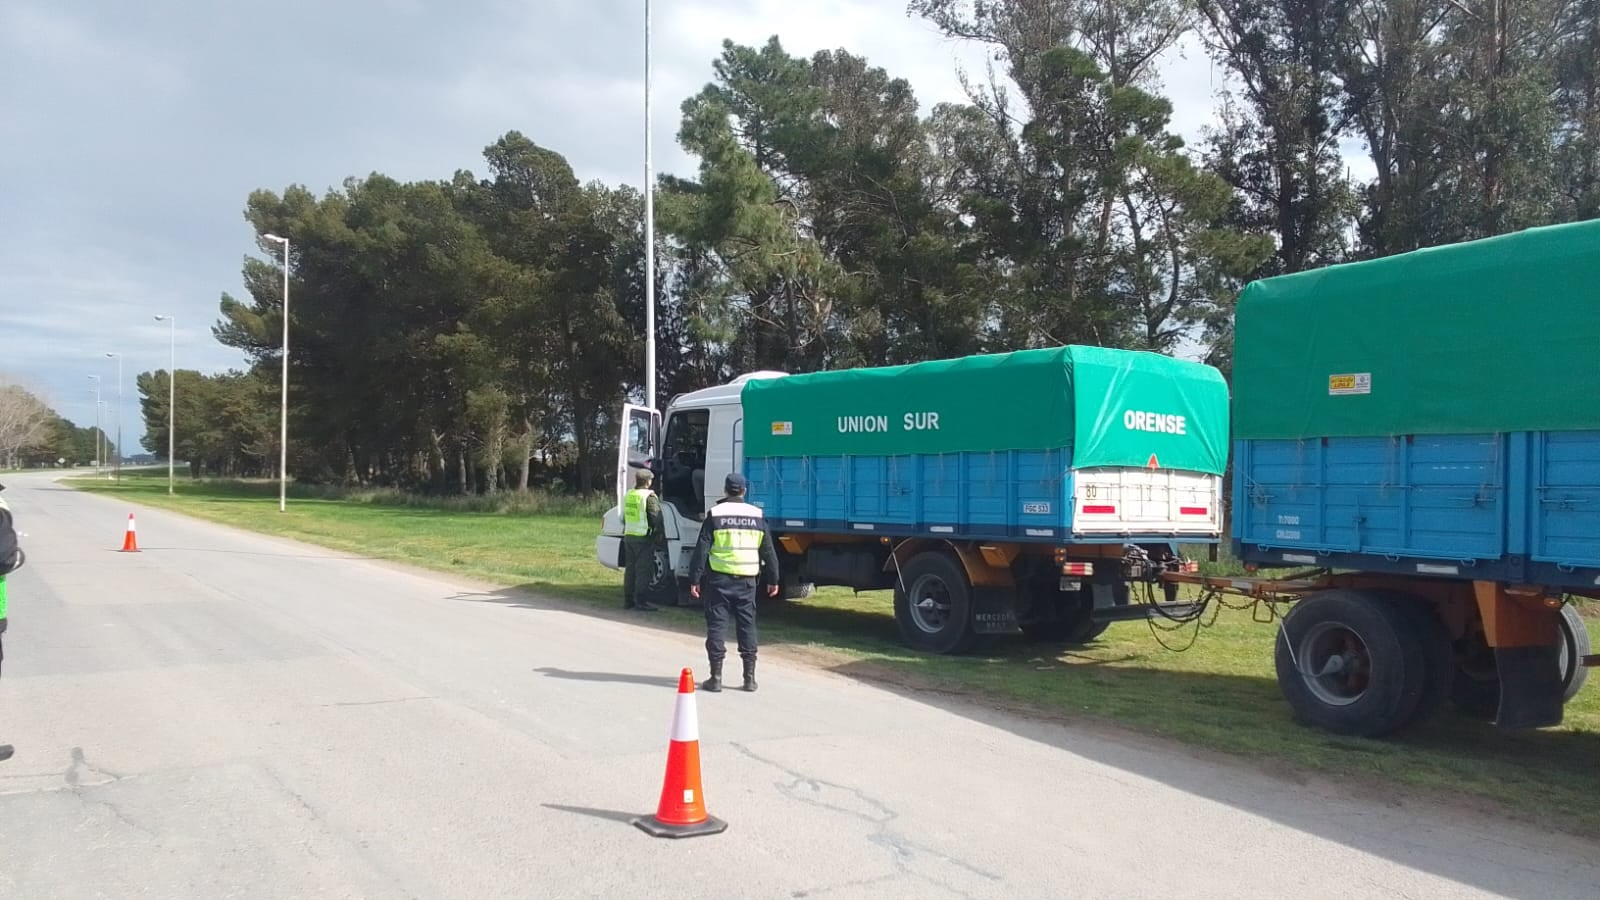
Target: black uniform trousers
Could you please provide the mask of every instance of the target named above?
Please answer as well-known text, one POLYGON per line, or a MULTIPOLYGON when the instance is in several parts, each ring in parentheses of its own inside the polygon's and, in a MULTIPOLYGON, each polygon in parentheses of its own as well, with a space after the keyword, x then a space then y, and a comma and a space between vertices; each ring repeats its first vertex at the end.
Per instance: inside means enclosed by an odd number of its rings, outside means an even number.
POLYGON ((721 664, 726 654, 724 639, 730 611, 735 621, 738 647, 741 658, 748 663, 754 663, 757 653, 757 636, 756 619, 758 578, 754 576, 742 577, 711 571, 706 574, 702 596, 707 628, 706 647, 709 661, 714 665, 721 664))

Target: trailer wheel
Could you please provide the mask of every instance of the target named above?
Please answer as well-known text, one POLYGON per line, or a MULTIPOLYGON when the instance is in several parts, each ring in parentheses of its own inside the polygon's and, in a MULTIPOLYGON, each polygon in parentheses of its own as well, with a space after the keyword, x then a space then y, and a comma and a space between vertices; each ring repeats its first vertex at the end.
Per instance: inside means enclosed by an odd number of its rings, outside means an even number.
MULTIPOLYGON (((1468 718, 1491 719, 1497 714, 1499 701, 1498 671, 1492 648, 1488 647, 1481 633, 1475 633, 1463 641, 1455 666, 1451 696, 1452 703, 1460 714, 1468 718)), ((1575 605, 1569 603, 1562 605, 1560 622, 1561 642, 1559 661, 1563 678, 1563 703, 1572 700, 1587 682, 1588 668, 1581 665, 1582 657, 1592 652, 1587 626, 1575 605)))
POLYGON ((941 654, 958 653, 970 648, 975 641, 972 619, 971 587, 965 571, 955 559, 941 552, 929 551, 917 555, 903 566, 894 591, 895 618, 903 640, 913 649, 941 654))
POLYGON ((1398 595, 1395 599, 1400 610, 1406 615, 1422 651, 1423 671, 1423 686, 1416 708, 1402 728, 1420 727, 1435 718, 1450 697, 1455 675, 1455 658, 1452 640, 1446 626, 1432 606, 1414 598, 1398 595))
POLYGON ((1337 734, 1364 737, 1386 737, 1407 723, 1417 709, 1426 685, 1426 653, 1412 617, 1395 598, 1373 593, 1335 590, 1316 594, 1298 604, 1285 619, 1276 640, 1275 662, 1279 686, 1297 722, 1337 734))
POLYGON ((1590 670, 1582 664, 1582 658, 1592 653, 1591 643, 1587 625, 1576 605, 1570 602, 1562 606, 1562 642, 1560 664, 1562 668, 1564 688, 1563 701, 1571 701, 1585 684, 1590 670))

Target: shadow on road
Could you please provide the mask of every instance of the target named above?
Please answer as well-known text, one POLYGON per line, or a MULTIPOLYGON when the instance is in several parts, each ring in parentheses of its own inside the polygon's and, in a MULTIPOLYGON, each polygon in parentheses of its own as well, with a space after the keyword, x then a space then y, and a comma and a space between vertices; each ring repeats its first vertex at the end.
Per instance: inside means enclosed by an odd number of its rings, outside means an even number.
MULTIPOLYGON (((701 606, 662 606, 658 612, 629 611, 622 608, 620 588, 541 581, 502 590, 456 593, 450 599, 499 604, 537 610, 560 611, 629 623, 661 631, 704 634, 704 614, 701 606)), ((900 637, 893 619, 872 610, 840 608, 762 598, 759 608, 758 624, 762 646, 824 644, 868 651, 882 649, 885 643, 898 643, 900 637)), ((734 638, 731 624, 728 639, 734 638)))
MULTIPOLYGON (((1269 678, 1116 666, 1137 658, 1093 656, 1017 639, 1000 639, 982 658, 941 659, 937 665, 908 651, 906 660, 845 662, 824 667, 827 671, 1140 777, 1146 778, 1315 836, 1488 891, 1513 897, 1524 890, 1518 865, 1421 851, 1417 845, 1390 841, 1394 830, 1367 826, 1361 817, 1336 816, 1300 788, 1314 783, 1316 790, 1390 809, 1448 798, 1453 775, 1467 770, 1483 780, 1504 779, 1507 795, 1520 794, 1523 808, 1538 810, 1545 797, 1600 796, 1600 734, 1567 731, 1501 732, 1488 725, 1448 715, 1403 739, 1368 741, 1310 734, 1284 714, 1274 726, 1262 727, 1262 707, 1284 708, 1276 684, 1269 678), (1423 770, 1431 791, 1405 789, 1379 779, 1387 766, 1403 762, 1411 770, 1432 764, 1437 771, 1423 770), (1269 800, 1243 800, 1235 786, 1240 778, 1265 776, 1282 781, 1284 792, 1269 800), (981 690, 990 679, 1028 685, 1021 700, 998 700, 981 690), (1260 742, 1248 756, 1196 748, 1195 743, 1238 748, 1240 733, 1260 742), (1215 777, 1195 780, 1195 758, 1212 761, 1215 777), (961 682, 937 677, 939 669, 969 666, 961 682), (1184 721, 1162 721, 1158 710, 1187 709, 1184 721), (1296 766, 1314 762, 1332 772, 1309 774, 1296 766), (1067 693, 1091 699, 1080 707, 1060 701, 1067 693), (1536 780, 1521 777, 1535 761, 1539 771, 1536 780), (1182 732, 1186 743, 1161 736, 1182 732)), ((878 612, 764 601, 760 615, 763 646, 851 645, 880 654, 898 640, 893 619, 878 612)), ((542 583, 512 589, 456 595, 455 599, 585 615, 678 634, 699 634, 704 626, 700 608, 665 608, 655 615, 623 611, 615 589, 542 583)), ((676 678, 541 669, 546 676, 669 686, 676 678)), ((1461 800, 1462 820, 1503 818, 1507 812, 1490 801, 1461 800)), ((1539 819, 1571 836, 1583 832, 1578 823, 1539 819)), ((574 813, 632 819, 631 814, 553 806, 574 813)))
POLYGON ((540 667, 532 670, 550 677, 567 680, 602 683, 636 684, 657 687, 667 687, 676 688, 679 683, 678 677, 654 676, 607 672, 570 671, 551 667, 540 667))
MULTIPOLYGON (((1450 800, 1447 789, 1429 794, 1361 777, 1303 772, 1267 752, 1253 761, 1070 715, 987 707, 981 694, 942 692, 900 682, 879 664, 859 662, 830 667, 828 671, 877 686, 911 702, 933 707, 1075 755, 1273 821, 1279 825, 1503 896, 1526 896, 1526 855, 1546 847, 1565 857, 1559 843, 1594 841, 1572 823, 1534 815, 1518 817, 1566 833, 1525 849, 1508 845, 1503 861, 1426 851, 1426 843, 1395 842, 1393 829, 1373 826, 1367 816, 1340 815, 1293 788, 1308 787, 1373 806, 1402 810, 1408 805, 1451 804, 1457 822, 1502 820, 1508 814, 1491 801, 1450 800), (1280 780, 1286 791, 1269 801, 1243 802, 1233 787, 1239 778, 1264 775, 1280 780), (1193 776, 1195 759, 1213 761, 1215 777, 1196 780, 1193 776), (1100 740, 1082 740, 1085 728, 1100 740)), ((1371 757, 1370 772, 1380 775, 1386 758, 1421 753, 1450 754, 1478 769, 1502 774, 1509 788, 1533 793, 1595 796, 1600 789, 1600 735, 1586 732, 1543 731, 1512 733, 1445 714, 1433 724, 1404 739, 1379 742, 1326 736, 1317 741, 1323 754, 1371 757), (1521 777, 1535 759, 1540 770, 1537 781, 1521 777)), ((1136 676, 1135 682, 1188 682, 1196 696, 1238 694, 1228 681, 1264 683, 1267 679, 1150 671, 1136 676)), ((1296 724, 1284 722, 1303 746, 1307 737, 1296 724)), ((1195 707, 1196 717, 1217 716, 1218 708, 1195 707)), ((1440 788, 1448 789, 1448 772, 1440 769, 1440 788)), ((1282 703, 1275 693, 1259 702, 1282 703)))
POLYGON ((540 805, 545 808, 610 821, 630 823, 641 815, 637 813, 633 813, 584 807, 545 803, 540 805))
MULTIPOLYGON (((380 557, 349 554, 311 554, 287 552, 255 551, 233 550, 204 547, 182 546, 140 545, 139 552, 164 552, 207 553, 234 556, 249 556, 285 559, 308 560, 372 561, 379 562, 386 561, 380 557)), ((124 552, 117 548, 107 548, 108 552, 124 552)))

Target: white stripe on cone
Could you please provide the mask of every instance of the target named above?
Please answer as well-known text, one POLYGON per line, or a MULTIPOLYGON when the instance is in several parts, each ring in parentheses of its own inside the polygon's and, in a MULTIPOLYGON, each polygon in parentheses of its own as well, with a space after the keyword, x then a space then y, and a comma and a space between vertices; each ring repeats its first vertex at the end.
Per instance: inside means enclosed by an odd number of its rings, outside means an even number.
POLYGON ((674 717, 670 740, 676 742, 693 742, 698 741, 698 733, 697 714, 693 693, 680 693, 677 697, 674 717))

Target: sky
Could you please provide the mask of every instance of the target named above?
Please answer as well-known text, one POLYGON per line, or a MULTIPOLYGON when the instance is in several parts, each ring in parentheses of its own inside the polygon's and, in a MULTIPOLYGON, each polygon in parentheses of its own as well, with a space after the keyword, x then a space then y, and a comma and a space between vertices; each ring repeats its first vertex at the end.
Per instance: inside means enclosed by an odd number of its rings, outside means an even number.
MULTIPOLYGON (((484 174, 482 149, 512 129, 566 156, 580 179, 639 186, 643 181, 643 3, 639 0, 454 0, 278 0, 272 4, 225 0, 8 0, 0 6, 0 321, 4 336, 0 374, 27 385, 79 426, 95 423, 94 375, 100 376, 108 431, 119 409, 125 449, 141 450, 136 373, 167 368, 173 350, 180 368, 214 372, 244 365, 243 357, 212 338, 221 293, 243 294, 241 262, 258 250, 242 212, 250 190, 303 184, 319 193, 375 171, 403 180, 447 178, 459 168, 484 174)), ((680 102, 708 83, 724 37, 755 46, 776 34, 794 56, 841 47, 911 82, 925 115, 938 102, 964 100, 959 67, 982 79, 985 48, 947 38, 906 11, 905 0, 653 0, 651 18, 653 156, 656 171, 693 177, 697 163, 676 145, 680 102)), ((1175 103, 1173 129, 1197 145, 1226 77, 1190 39, 1163 60, 1164 93, 1175 103)))

